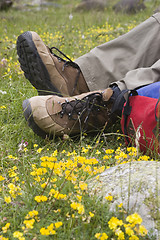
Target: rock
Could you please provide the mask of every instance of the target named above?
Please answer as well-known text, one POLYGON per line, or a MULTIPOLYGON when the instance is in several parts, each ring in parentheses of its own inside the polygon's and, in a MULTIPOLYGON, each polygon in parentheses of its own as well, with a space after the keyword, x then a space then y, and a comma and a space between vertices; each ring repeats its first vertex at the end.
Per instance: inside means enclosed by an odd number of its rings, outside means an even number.
POLYGON ((0 0, 0 10, 8 10, 12 5, 14 3, 10 0, 0 0))
POLYGON ((32 5, 40 5, 42 2, 42 0, 32 0, 32 5))
POLYGON ((44 2, 39 5, 42 7, 53 7, 58 8, 62 7, 62 5, 57 3, 51 2, 44 2))
POLYGON ((100 197, 103 197, 104 201, 106 201, 105 196, 108 196, 110 193, 113 197, 113 200, 110 204, 110 210, 114 211, 116 210, 116 206, 122 203, 124 208, 127 212, 127 214, 131 214, 136 212, 142 217, 143 221, 142 225, 144 225, 148 231, 153 231, 153 235, 160 236, 160 173, 160 162, 152 161, 136 161, 138 162, 133 162, 119 165, 108 169, 99 175, 99 179, 94 178, 88 183, 88 187, 91 195, 95 194, 100 197))
POLYGON ((21 1, 22 2, 17 5, 19 6, 16 6, 16 9, 23 11, 27 11, 30 10, 34 8, 34 10, 39 11, 41 11, 43 7, 44 8, 48 8, 52 7, 55 8, 61 8, 62 6, 63 5, 52 1, 38 0, 33 0, 31 1, 26 2, 28 3, 24 3, 21 1))
POLYGON ((122 0, 120 1, 116 4, 113 6, 114 11, 116 12, 120 12, 130 14, 135 13, 146 8, 143 2, 143 0, 122 0))
POLYGON ((105 9, 106 5, 106 3, 102 0, 83 0, 76 8, 77 11, 82 11, 80 10, 87 11, 95 9, 93 10, 99 10, 101 11, 105 9))

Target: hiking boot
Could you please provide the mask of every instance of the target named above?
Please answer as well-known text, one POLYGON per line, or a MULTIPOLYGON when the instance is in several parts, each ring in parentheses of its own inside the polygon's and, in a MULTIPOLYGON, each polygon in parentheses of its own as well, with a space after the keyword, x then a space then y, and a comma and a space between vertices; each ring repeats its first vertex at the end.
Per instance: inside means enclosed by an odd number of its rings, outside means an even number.
POLYGON ((38 96, 28 99, 23 102, 23 107, 25 119, 27 120, 29 125, 36 134, 44 138, 47 136, 51 137, 55 135, 59 135, 68 134, 68 135, 80 133, 82 131, 90 131, 103 129, 109 121, 111 117, 112 113, 113 104, 115 100, 115 94, 113 89, 108 88, 102 92, 103 91, 97 91, 86 93, 73 97, 68 98, 56 96, 48 95, 50 96, 38 96))
POLYGON ((86 83, 84 78, 78 65, 72 61, 64 54, 56 48, 48 48, 43 42, 37 33, 28 31, 20 35, 17 40, 17 53, 19 57, 18 59, 20 63, 21 68, 24 72, 25 76, 37 90, 39 95, 47 95, 70 96, 77 95, 89 91, 86 83), (58 56, 52 52, 52 49, 58 52, 64 56, 66 60, 58 56))

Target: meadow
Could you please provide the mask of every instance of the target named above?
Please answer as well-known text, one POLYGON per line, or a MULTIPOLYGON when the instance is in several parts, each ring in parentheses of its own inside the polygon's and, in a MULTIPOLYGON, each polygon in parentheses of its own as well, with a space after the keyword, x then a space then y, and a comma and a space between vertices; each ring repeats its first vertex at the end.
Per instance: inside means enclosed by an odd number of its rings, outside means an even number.
POLYGON ((129 148, 125 146, 119 123, 104 132, 97 133, 93 135, 82 134, 73 138, 42 139, 34 134, 27 124, 23 116, 22 101, 38 94, 37 92, 25 78, 19 64, 16 49, 17 36, 27 30, 37 32, 49 47, 56 46, 73 60, 84 54, 94 47, 107 41, 111 40, 128 31, 152 15, 154 7, 151 2, 147 2, 147 9, 134 15, 115 14, 110 7, 102 12, 75 12, 74 7, 80 1, 76 0, 67 1, 61 0, 56 8, 42 9, 38 11, 34 8, 28 10, 13 8, 6 12, 0 12, 0 129, 0 239, 38 240, 49 239, 73 239, 77 240, 100 239, 136 240, 141 239, 152 239, 143 226, 142 218, 136 213, 127 213, 121 204, 117 206, 117 212, 109 212, 109 204, 114 197, 110 195, 105 197, 105 204, 100 197, 90 196, 86 181, 94 177, 98 179, 98 175, 110 167, 130 161, 149 161, 158 160, 149 156, 137 153, 134 147, 129 148))

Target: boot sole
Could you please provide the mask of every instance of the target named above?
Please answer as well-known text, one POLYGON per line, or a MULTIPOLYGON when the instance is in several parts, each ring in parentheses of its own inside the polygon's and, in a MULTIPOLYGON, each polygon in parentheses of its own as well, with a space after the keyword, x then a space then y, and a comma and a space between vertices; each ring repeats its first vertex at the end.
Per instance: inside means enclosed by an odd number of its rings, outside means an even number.
POLYGON ((23 109, 24 116, 28 124, 28 126, 32 129, 35 134, 45 139, 47 136, 50 139, 54 138, 53 137, 47 133, 45 132, 41 129, 39 127, 35 122, 33 116, 32 109, 30 103, 28 99, 27 99, 25 100, 24 100, 22 105, 23 109))
POLYGON ((30 82, 37 90, 39 95, 48 95, 52 94, 54 95, 63 96, 62 95, 56 87, 51 83, 49 74, 47 69, 40 56, 32 38, 32 36, 31 32, 27 31, 20 35, 17 40, 17 53, 19 58, 18 59, 20 63, 21 68, 23 71, 25 76, 30 82))

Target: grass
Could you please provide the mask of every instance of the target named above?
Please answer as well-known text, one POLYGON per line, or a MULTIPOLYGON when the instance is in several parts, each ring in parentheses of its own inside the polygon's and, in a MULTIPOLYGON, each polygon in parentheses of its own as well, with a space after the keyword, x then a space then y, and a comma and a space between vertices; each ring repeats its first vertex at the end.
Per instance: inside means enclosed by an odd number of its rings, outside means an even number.
MULTIPOLYGON (((73 239, 108 239, 123 239, 151 239, 145 235, 136 232, 132 237, 125 230, 134 216, 127 217, 120 206, 115 214, 109 211, 109 203, 112 198, 107 196, 106 203, 102 204, 102 200, 94 196, 90 196, 87 188, 86 181, 109 167, 134 159, 139 160, 150 157, 144 156, 140 158, 135 156, 134 148, 126 149, 118 125, 108 130, 108 134, 100 133, 93 136, 83 135, 79 138, 44 140, 35 135, 28 127, 23 117, 22 106, 22 101, 38 93, 24 77, 19 66, 16 50, 16 39, 22 32, 30 30, 36 31, 48 46, 56 46, 74 60, 94 47, 121 35, 152 15, 153 9, 151 5, 144 11, 131 16, 112 13, 111 7, 103 12, 75 12, 74 7, 79 1, 58 1, 62 6, 58 8, 43 9, 39 12, 34 9, 27 11, 12 9, 7 12, 0 12, 0 60, 5 59, 5 64, 1 60, 0 75, 0 178, 0 239, 73 239), (121 230, 115 232, 119 225, 121 230), (70 21, 69 16, 74 16, 70 21), (112 223, 116 226, 115 230, 112 223)), ((138 216, 136 216, 133 226, 142 224, 138 216)))

